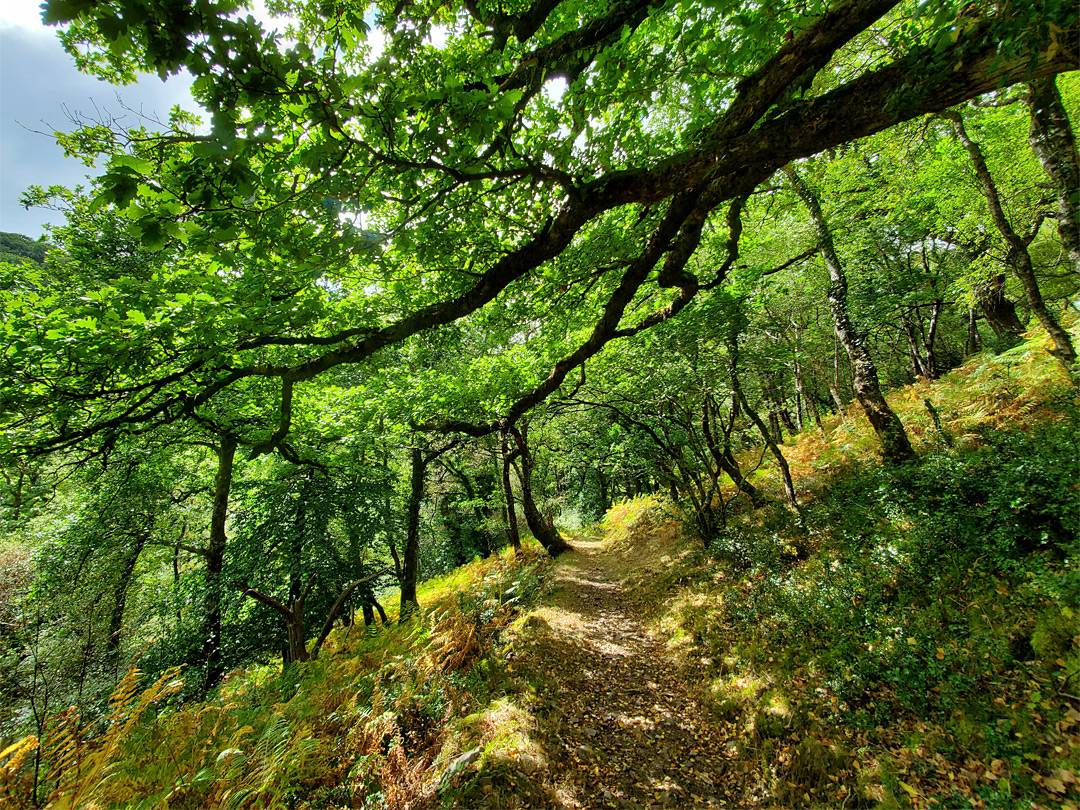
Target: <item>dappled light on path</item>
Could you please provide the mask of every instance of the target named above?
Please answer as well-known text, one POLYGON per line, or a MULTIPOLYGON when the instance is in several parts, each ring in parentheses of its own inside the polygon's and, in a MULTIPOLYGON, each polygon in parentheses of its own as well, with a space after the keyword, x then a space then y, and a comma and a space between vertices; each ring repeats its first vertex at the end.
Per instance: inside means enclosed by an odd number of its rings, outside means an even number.
POLYGON ((535 610, 532 625, 537 631, 520 663, 546 672, 538 719, 554 766, 557 794, 568 808, 722 807, 726 805, 723 788, 726 765, 734 750, 719 728, 711 724, 687 689, 675 665, 665 656, 663 645, 647 633, 643 603, 623 582, 627 574, 643 565, 660 565, 660 559, 628 558, 599 541, 576 540, 574 553, 563 556, 557 574, 559 588, 550 606, 535 610))

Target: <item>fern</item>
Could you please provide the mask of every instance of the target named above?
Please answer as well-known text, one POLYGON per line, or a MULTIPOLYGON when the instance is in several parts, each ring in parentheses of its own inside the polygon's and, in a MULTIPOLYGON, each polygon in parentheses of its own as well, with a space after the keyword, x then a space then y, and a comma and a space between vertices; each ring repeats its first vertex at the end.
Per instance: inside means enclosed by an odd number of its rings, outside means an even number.
POLYGON ((80 733, 78 712, 72 709, 64 714, 48 746, 48 754, 57 785, 49 800, 49 810, 69 810, 90 805, 95 794, 107 780, 109 766, 115 762, 122 747, 145 712, 152 704, 180 691, 183 682, 179 679, 179 667, 171 668, 164 673, 148 688, 140 692, 138 682, 141 674, 133 665, 118 684, 109 699, 110 711, 105 731, 100 737, 88 742, 83 740, 80 733))
POLYGON ((221 797, 221 806, 233 810, 256 806, 261 807, 273 807, 281 804, 283 795, 295 786, 309 768, 311 756, 319 746, 317 740, 301 738, 282 716, 274 716, 265 726, 251 754, 246 756, 238 749, 227 750, 218 755, 218 763, 228 758, 229 767, 222 781, 234 783, 221 797))
POLYGON ((30 788, 27 782, 33 778, 23 773, 26 758, 32 753, 37 751, 39 742, 37 737, 31 736, 22 739, 4 749, 0 754, 0 808, 28 806, 30 788))

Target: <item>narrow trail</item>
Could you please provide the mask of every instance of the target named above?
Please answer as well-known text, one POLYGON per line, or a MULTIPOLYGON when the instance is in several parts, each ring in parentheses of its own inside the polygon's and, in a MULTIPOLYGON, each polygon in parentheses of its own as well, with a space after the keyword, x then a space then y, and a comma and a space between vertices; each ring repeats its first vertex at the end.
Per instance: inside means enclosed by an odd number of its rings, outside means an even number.
POLYGON ((544 723, 557 792, 565 808, 730 807, 723 799, 726 762, 734 757, 735 743, 709 721, 657 641, 647 633, 643 601, 622 586, 627 575, 636 568, 660 562, 611 551, 604 541, 575 539, 573 552, 561 557, 557 571, 558 588, 548 607, 539 609, 535 623, 543 625, 523 662, 548 672, 551 687, 539 696, 547 709, 544 723))

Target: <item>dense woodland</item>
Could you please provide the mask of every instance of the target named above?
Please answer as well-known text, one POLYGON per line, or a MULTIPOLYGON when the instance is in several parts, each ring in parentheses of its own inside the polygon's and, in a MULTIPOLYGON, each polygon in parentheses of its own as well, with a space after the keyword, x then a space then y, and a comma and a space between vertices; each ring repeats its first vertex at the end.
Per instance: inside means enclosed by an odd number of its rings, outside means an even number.
POLYGON ((274 0, 269 22, 230 1, 50 0, 43 12, 82 69, 121 85, 142 72, 191 74, 197 110, 79 121, 59 142, 98 172, 82 188, 30 188, 23 201, 62 210, 67 221, 40 237, 0 234, 0 421, 0 803, 40 807, 201 807, 644 806, 734 801, 750 806, 1076 807, 1079 713, 1077 302, 1080 291, 1080 166, 1074 130, 1080 107, 1077 4, 1056 0, 803 0, 787 3, 562 0, 363 3, 274 0), (742 775, 693 792, 557 793, 561 753, 519 746, 545 768, 508 770, 494 742, 466 722, 516 698, 540 719, 574 668, 551 665, 513 676, 508 649, 528 649, 532 619, 577 540, 608 532, 658 636, 671 642, 670 667, 727 732, 742 775), (657 537, 682 549, 677 563, 655 556, 657 537))

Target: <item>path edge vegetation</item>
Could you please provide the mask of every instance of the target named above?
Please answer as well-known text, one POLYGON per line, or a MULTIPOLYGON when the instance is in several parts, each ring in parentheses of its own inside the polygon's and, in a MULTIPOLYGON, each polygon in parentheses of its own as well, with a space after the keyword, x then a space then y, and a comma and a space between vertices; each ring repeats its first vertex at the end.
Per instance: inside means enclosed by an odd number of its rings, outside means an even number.
MULTIPOLYGON (((786 447, 810 514, 810 540, 779 498, 770 510, 745 512, 705 549, 687 515, 654 495, 616 504, 600 527, 628 577, 624 582, 670 651, 672 668, 690 683, 731 745, 725 800, 751 801, 762 790, 787 806, 830 806, 845 799, 875 807, 961 803, 975 807, 1052 807, 1075 800, 1080 719, 1070 684, 1080 663, 1080 626, 1069 561, 1075 559, 1080 496, 1059 491, 1052 514, 1037 497, 1012 508, 1023 519, 1005 540, 968 535, 1003 523, 1000 509, 986 515, 964 495, 925 516, 966 513, 947 527, 912 523, 914 513, 886 518, 889 502, 906 503, 908 487, 981 487, 991 494, 997 481, 1019 473, 1034 487, 1049 473, 1067 486, 1068 470, 1052 469, 1071 457, 1060 439, 1080 430, 1067 376, 1050 361, 1043 335, 1000 355, 982 355, 939 379, 889 393, 892 407, 907 420, 926 459, 898 486, 897 468, 872 458, 869 428, 842 453, 823 454, 830 444, 817 434, 803 434, 786 447), (869 619, 890 605, 903 608, 904 627, 882 627, 888 656, 910 656, 903 672, 883 669, 866 650, 856 614, 865 599, 869 619), (850 625, 848 647, 814 663, 822 650, 811 637, 837 616, 850 625), (946 636, 934 601, 899 597, 896 589, 931 585, 958 605, 946 636), (909 567, 939 565, 918 542, 948 546, 962 583, 909 567), (905 551, 907 562, 880 558, 868 568, 867 550, 893 548, 904 536, 922 538, 905 551), (1047 457, 1020 450, 1017 472, 986 461, 1035 440, 1047 457), (875 567, 890 585, 877 596, 860 577, 875 567), (871 506, 865 496, 886 481, 896 495, 871 506), (790 595, 817 591, 825 601, 796 609, 790 595), (847 575, 855 577, 836 603, 828 594, 847 575), (633 562, 641 554, 656 562, 659 549, 667 562, 655 569, 633 562), (932 690, 906 683, 917 676, 938 679, 932 690), (1044 529, 1033 546, 1025 519, 1044 529), (769 578, 784 580, 789 596, 776 589, 764 583, 769 578), (851 498, 864 503, 865 514, 849 515, 851 498), (938 402, 938 418, 925 412, 924 400, 938 402), (853 594, 855 614, 841 606, 853 594), (978 401, 1001 403, 989 412, 978 401)), ((51 808, 132 801, 234 805, 362 799, 396 808, 419 801, 553 800, 556 752, 545 750, 541 716, 553 675, 545 666, 531 672, 520 663, 534 625, 529 609, 548 600, 554 562, 534 540, 420 586, 426 607, 395 627, 335 630, 327 641, 327 655, 280 672, 270 666, 234 672, 207 703, 176 702, 183 673, 170 669, 146 687, 134 666, 114 691, 110 716, 80 742, 77 708, 61 714, 41 748, 33 737, 13 744, 0 755, 0 791, 15 807, 29 798, 28 763, 35 749, 48 752, 51 808)), ((782 479, 774 468, 758 484, 780 494, 782 479)), ((827 430, 851 431, 839 419, 827 430)))

